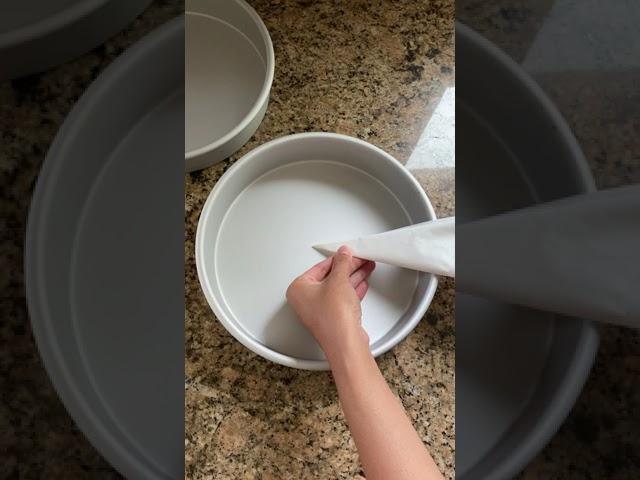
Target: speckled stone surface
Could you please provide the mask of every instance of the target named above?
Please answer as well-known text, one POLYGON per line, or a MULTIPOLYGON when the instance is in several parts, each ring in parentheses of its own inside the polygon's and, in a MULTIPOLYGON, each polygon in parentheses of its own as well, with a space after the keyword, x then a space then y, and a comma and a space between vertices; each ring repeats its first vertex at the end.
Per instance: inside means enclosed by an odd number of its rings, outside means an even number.
MULTIPOLYGON (((572 412, 555 437, 520 476, 526 480, 549 479, 603 479, 624 480, 640 478, 640 335, 639 331, 611 326, 599 326, 600 346, 591 374, 572 412)), ((640 74, 637 69, 623 70, 612 70, 545 73, 534 77, 554 102, 576 135, 600 189, 640 182, 640 92, 638 85, 640 74)), ((555 2, 548 0, 458 0, 457 16, 501 47, 520 63, 555 2)), ((574 8, 582 8, 579 1, 574 8)))
POLYGON ((125 30, 91 52, 48 72, 0 84, 0 300, 0 479, 110 479, 121 478, 94 449, 77 428, 59 400, 44 370, 31 332, 24 295, 23 274, 23 247, 28 209, 32 191, 40 168, 50 144, 68 112, 85 89, 106 66, 130 45, 156 27, 183 12, 183 0, 161 0, 155 2, 125 30))
MULTIPOLYGON (((186 185, 186 417, 185 464, 188 479, 362 478, 356 451, 342 414, 330 373, 289 369, 259 358, 232 338, 216 320, 199 287, 194 259, 194 239, 198 217, 209 192, 228 167, 245 153, 272 138, 303 131, 333 131, 366 139, 405 163, 443 90, 454 83, 453 46, 453 2, 448 0, 427 2, 360 0, 350 2, 330 1, 254 0, 250 2, 264 20, 272 36, 276 58, 276 73, 266 117, 256 134, 242 150, 221 164, 187 176, 186 185)), ((384 376, 400 398, 419 433, 448 479, 454 477, 454 342, 453 281, 442 280, 426 317, 406 340, 378 360, 384 376)), ((440 178, 425 170, 417 173, 440 215, 454 213, 453 171, 440 178)))

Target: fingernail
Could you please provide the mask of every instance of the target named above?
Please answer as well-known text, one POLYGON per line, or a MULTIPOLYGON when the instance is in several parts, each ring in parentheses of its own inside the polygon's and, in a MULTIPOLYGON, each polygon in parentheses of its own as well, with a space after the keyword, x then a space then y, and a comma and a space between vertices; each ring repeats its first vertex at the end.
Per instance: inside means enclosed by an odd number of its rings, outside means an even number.
POLYGON ((338 249, 338 253, 343 254, 348 254, 349 252, 349 251, 348 247, 343 245, 338 249))

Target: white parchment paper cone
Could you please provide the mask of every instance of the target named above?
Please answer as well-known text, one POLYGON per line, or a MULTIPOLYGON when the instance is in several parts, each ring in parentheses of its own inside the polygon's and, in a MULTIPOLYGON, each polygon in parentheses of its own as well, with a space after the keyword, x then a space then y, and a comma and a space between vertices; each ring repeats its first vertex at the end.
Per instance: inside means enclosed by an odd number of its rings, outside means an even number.
POLYGON ((327 255, 333 255, 341 245, 345 245, 350 248, 354 256, 365 259, 434 274, 455 277, 455 217, 448 217, 405 227, 386 232, 345 241, 327 244, 315 245, 315 249, 327 255))
POLYGON ((515 305, 562 314, 568 317, 592 320, 640 329, 640 263, 637 257, 640 244, 640 185, 631 185, 577 195, 469 222, 463 222, 458 225, 458 257, 464 269, 456 280, 456 291, 515 305))

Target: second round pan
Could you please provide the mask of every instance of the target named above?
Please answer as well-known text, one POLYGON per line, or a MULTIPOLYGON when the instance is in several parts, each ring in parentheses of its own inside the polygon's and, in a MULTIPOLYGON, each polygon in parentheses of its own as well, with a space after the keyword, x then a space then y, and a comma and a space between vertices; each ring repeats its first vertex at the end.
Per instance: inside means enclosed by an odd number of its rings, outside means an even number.
POLYGON ((186 0, 186 52, 185 71, 186 91, 185 158, 187 171, 201 169, 220 161, 234 153, 246 143, 260 125, 266 110, 275 67, 273 47, 267 28, 253 8, 243 0, 186 0))

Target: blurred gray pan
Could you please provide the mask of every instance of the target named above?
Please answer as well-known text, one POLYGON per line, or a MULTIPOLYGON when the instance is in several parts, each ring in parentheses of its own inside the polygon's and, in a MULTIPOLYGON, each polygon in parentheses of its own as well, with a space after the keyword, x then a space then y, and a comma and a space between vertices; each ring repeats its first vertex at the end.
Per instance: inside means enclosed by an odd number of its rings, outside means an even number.
MULTIPOLYGON (((596 330, 591 323, 579 319, 557 318, 551 314, 498 303, 457 292, 456 302, 456 477, 464 480, 513 478, 543 448, 567 416, 584 384, 593 361, 598 342, 596 330)), ((456 24, 457 97, 456 112, 457 159, 456 186, 457 221, 462 223, 515 209, 539 202, 594 190, 594 183, 575 138, 557 111, 535 83, 508 57, 485 39, 463 25, 456 24)), ((456 247, 458 251, 474 238, 456 238, 456 247)), ((457 271, 458 279, 465 275, 465 265, 460 264, 457 271)))
POLYGON ((0 81, 23 76, 42 71, 70 60, 94 48, 125 27, 149 4, 150 0, 6 0, 0 3, 0 81))
POLYGON ((35 338, 48 373, 67 410, 92 443, 113 466, 129 479, 170 479, 183 477, 184 414, 183 273, 184 18, 178 18, 156 30, 124 53, 87 90, 64 123, 47 156, 36 186, 28 223, 25 267, 28 303, 35 338))

